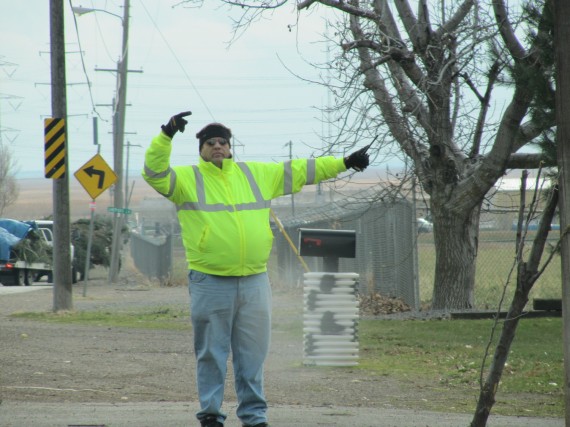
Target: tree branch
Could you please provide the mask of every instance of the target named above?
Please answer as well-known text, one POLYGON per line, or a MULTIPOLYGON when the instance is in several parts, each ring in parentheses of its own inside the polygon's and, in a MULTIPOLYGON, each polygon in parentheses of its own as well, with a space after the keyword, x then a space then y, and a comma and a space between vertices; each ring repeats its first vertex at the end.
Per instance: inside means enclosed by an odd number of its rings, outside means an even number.
MULTIPOLYGON (((415 61, 415 54, 407 48, 401 37, 398 27, 390 10, 386 3, 383 1, 383 9, 376 11, 380 18, 376 23, 381 33, 386 35, 386 43, 396 42, 402 53, 402 57, 393 57, 394 61, 398 61, 398 70, 403 70, 406 76, 416 87, 421 89, 426 81, 425 74, 415 61)), ((402 85, 403 78, 397 79, 402 85)), ((393 70, 396 67, 389 67, 393 70)))
MULTIPOLYGON (((430 129, 428 114, 424 105, 419 98, 417 93, 411 86, 406 78, 406 77, 410 78, 410 73, 405 72, 406 67, 400 66, 403 64, 398 64, 392 61, 388 63, 388 66, 395 82, 396 82, 395 86, 400 100, 404 106, 403 111, 407 113, 411 113, 418 121, 423 129, 430 129)), ((413 82, 418 81, 418 86, 422 75, 421 72, 415 64, 407 68, 411 68, 418 69, 419 72, 414 79, 409 79, 413 82)))
POLYGON ((464 20, 467 15, 471 10, 475 3, 475 0, 465 0, 459 7, 453 16, 438 29, 435 33, 438 38, 442 37, 445 33, 452 33, 456 31, 459 26, 464 20))
POLYGON ((298 10, 300 10, 308 8, 314 3, 318 0, 307 0, 299 2, 297 6, 298 10))
POLYGON ((508 13, 505 5, 504 0, 495 0, 492 2, 495 15, 495 19, 499 29, 500 34, 507 48, 515 61, 522 60, 527 54, 527 52, 519 41, 508 17, 508 13))
POLYGON ((555 126, 554 117, 552 117, 551 122, 546 122, 539 126, 534 122, 530 120, 522 124, 516 137, 512 152, 516 152, 521 148, 541 135, 544 131, 552 128, 555 126))
MULTIPOLYGON (((379 18, 375 13, 368 10, 356 7, 348 3, 343 1, 333 0, 318 0, 318 3, 340 10, 354 16, 357 16, 369 19, 375 21, 379 19, 379 18)), ((298 10, 301 10, 307 8, 317 0, 307 0, 300 2, 297 6, 298 10)))
POLYGON ((484 96, 480 96, 468 76, 464 76, 468 85, 476 94, 481 104, 481 108, 478 119, 476 124, 472 147, 470 152, 469 157, 474 157, 479 154, 484 128, 489 107, 490 99, 493 87, 500 73, 500 67, 498 61, 496 61, 491 67, 488 76, 487 88, 484 96))
POLYGON ((554 167, 556 166, 555 162, 549 161, 546 155, 542 153, 513 153, 509 158, 507 164, 507 169, 536 169, 540 167, 554 167))
POLYGON ((433 33, 430 22, 430 17, 428 7, 426 0, 420 0, 418 3, 418 30, 419 40, 421 45, 425 46, 429 45, 432 38, 432 33, 433 33))
MULTIPOLYGON (((548 199, 547 203, 543 211, 536 234, 535 238, 532 244, 526 267, 527 271, 535 273, 539 271, 539 266, 553 218, 555 214, 558 203, 559 196, 558 185, 556 185, 550 193, 548 199)), ((538 277, 527 284, 529 292, 532 286, 538 277)))
MULTIPOLYGON (((391 132, 399 143, 399 144, 409 157, 414 158, 414 153, 409 142, 409 136, 402 124, 404 120, 393 103, 388 90, 382 78, 372 64, 372 59, 367 48, 362 46, 357 48, 361 64, 361 71, 364 76, 364 80, 363 85, 374 94, 375 101, 379 106, 391 132)), ((363 39, 363 33, 359 23, 358 17, 350 16, 350 29, 356 39, 363 39)))
POLYGON ((413 61, 414 57, 413 53, 409 52, 404 49, 400 49, 395 47, 385 46, 371 40, 361 39, 363 40, 357 40, 341 44, 342 50, 347 51, 359 48, 367 48, 373 50, 378 53, 385 56, 386 59, 378 60, 383 63, 391 59, 400 62, 409 61, 413 61))
POLYGON ((287 3, 287 0, 280 0, 276 2, 272 1, 264 1, 256 3, 255 2, 251 3, 247 1, 227 0, 221 0, 225 3, 231 6, 236 6, 249 9, 275 9, 280 7, 287 3))

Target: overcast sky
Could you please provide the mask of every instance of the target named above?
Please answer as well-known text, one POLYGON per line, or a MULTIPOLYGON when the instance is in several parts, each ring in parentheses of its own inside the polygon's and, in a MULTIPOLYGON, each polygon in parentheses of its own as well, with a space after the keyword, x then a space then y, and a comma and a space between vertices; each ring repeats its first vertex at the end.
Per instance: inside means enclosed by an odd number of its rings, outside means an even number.
MULTIPOLYGON (((130 171, 142 169, 144 149, 171 115, 187 110, 193 111, 186 133, 176 136, 172 165, 197 162, 198 148, 195 133, 204 125, 213 121, 222 122, 232 129, 236 138, 236 155, 241 160, 282 160, 289 155, 288 141, 293 142, 293 157, 303 157, 319 153, 314 149, 322 146, 320 135, 327 134, 319 109, 327 104, 327 93, 322 87, 310 84, 293 75, 297 74, 309 80, 319 80, 319 71, 307 62, 323 62, 326 58, 326 47, 320 34, 324 32, 324 22, 318 12, 297 14, 290 6, 277 11, 270 17, 251 26, 240 39, 228 46, 232 33, 232 22, 218 1, 207 1, 204 8, 171 7, 178 2, 169 0, 131 0, 129 68, 143 73, 129 73, 128 80, 125 141, 132 145, 129 155, 130 171)), ((2 141, 12 148, 21 176, 43 176, 44 160, 43 137, 43 118, 51 117, 49 0, 0 0, 0 95, 0 122, 2 141)), ((115 69, 121 50, 122 26, 119 18, 103 12, 96 12, 74 17, 70 5, 101 9, 122 16, 122 0, 64 0, 65 18, 69 168, 72 174, 98 152, 93 141, 92 117, 99 116, 99 140, 102 156, 112 166, 111 107, 116 85, 115 73, 94 70, 97 68, 115 69)))

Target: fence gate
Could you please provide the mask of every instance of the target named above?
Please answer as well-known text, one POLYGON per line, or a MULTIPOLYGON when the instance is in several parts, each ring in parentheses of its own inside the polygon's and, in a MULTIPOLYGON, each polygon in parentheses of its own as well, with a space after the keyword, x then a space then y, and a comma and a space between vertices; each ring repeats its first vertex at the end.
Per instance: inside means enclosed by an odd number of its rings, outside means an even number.
POLYGON ((168 234, 155 237, 142 235, 137 233, 131 233, 130 239, 131 243, 131 255, 135 265, 138 270, 150 279, 157 278, 162 283, 166 282, 172 275, 172 235, 168 234))

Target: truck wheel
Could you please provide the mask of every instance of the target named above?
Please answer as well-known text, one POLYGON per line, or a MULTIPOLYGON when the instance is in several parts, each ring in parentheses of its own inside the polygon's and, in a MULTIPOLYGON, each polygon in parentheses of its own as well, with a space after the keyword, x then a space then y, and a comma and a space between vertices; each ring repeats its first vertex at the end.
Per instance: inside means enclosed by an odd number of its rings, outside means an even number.
POLYGON ((31 283, 29 283, 28 270, 26 269, 16 269, 14 272, 14 284, 17 286, 27 286, 31 283))
POLYGON ((12 286, 17 285, 15 277, 17 276, 12 272, 7 274, 2 274, 0 277, 0 282, 1 282, 3 286, 12 286))
POLYGON ((25 275, 24 280, 25 286, 29 286, 31 285, 33 281, 31 280, 30 273, 28 270, 25 270, 25 275))

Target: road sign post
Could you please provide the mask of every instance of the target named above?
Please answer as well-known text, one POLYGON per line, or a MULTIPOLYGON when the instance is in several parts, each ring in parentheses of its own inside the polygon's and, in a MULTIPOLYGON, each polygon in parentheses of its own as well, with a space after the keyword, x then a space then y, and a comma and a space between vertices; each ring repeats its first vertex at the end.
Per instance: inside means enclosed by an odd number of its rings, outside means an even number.
POLYGON ((90 209, 90 222, 89 227, 88 242, 86 254, 85 265, 83 289, 83 297, 86 297, 87 293, 87 284, 89 276, 90 260, 91 257, 92 239, 94 227, 94 217, 96 206, 95 200, 93 200, 89 203, 90 209))

